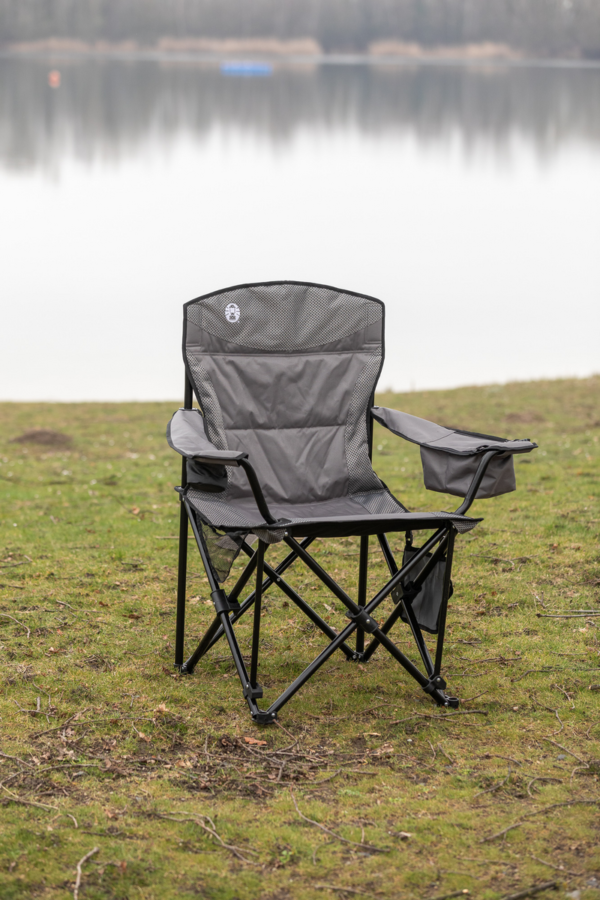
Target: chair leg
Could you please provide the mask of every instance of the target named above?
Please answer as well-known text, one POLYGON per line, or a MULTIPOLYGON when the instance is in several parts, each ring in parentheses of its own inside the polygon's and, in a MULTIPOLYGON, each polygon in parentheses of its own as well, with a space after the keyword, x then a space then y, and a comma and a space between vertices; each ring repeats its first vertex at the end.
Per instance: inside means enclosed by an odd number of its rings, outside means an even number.
MULTIPOLYGON (((357 602, 359 607, 364 608, 366 604, 367 588, 368 559, 369 545, 369 537, 368 535, 360 537, 359 577, 358 580, 358 595, 357 602)), ((357 627, 356 634, 356 652, 363 655, 365 644, 365 632, 361 627, 357 627)))
POLYGON ((440 676, 442 662, 447 612, 448 602, 450 594, 452 562, 453 562, 453 553, 456 533, 453 528, 449 530, 448 540, 446 554, 446 567, 443 588, 442 602, 439 615, 438 636, 434 669, 434 676, 440 676))
POLYGON ((185 614, 188 540, 188 514, 183 500, 180 504, 179 556, 178 569, 177 603, 176 620, 175 655, 175 667, 179 667, 183 664, 184 650, 185 614))
POLYGON ((253 700, 262 696, 262 690, 258 684, 257 679, 258 660, 260 637, 260 626, 262 599, 262 585, 264 573, 264 561, 265 543, 260 540, 257 551, 256 582, 254 609, 254 617, 251 659, 250 684, 253 691, 253 700))

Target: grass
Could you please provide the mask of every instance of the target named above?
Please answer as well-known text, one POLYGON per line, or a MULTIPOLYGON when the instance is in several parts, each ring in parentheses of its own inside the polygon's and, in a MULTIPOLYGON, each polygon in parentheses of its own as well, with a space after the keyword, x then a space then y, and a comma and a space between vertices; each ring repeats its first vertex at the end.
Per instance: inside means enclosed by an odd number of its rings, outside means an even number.
MULTIPOLYGON (((193 678, 181 679, 172 669, 176 575, 179 459, 167 446, 163 433, 174 404, 0 404, 0 486, 3 512, 0 536, 0 732, 0 894, 5 900, 72 897, 78 861, 98 848, 81 866, 80 898, 216 898, 226 900, 376 897, 433 898, 468 889, 476 898, 499 898, 549 881, 585 900, 600 898, 600 652, 597 617, 549 618, 548 613, 600 609, 599 378, 380 396, 379 402, 450 425, 537 440, 541 449, 517 462, 518 493, 475 504, 474 513, 486 518, 472 533, 458 537, 445 666, 450 689, 463 699, 463 716, 441 713, 389 657, 379 654, 365 667, 334 657, 282 712, 279 727, 256 729, 249 719, 233 669, 221 643, 200 663, 193 678), (51 429, 72 438, 64 447, 13 442, 31 427, 51 429), (300 817, 299 812, 353 843, 343 842, 300 817)), ((261 672, 268 702, 324 643, 274 589, 267 596, 264 615, 265 662, 261 672)), ((454 508, 456 499, 424 492, 417 448, 377 429, 374 467, 409 508, 454 508)), ((358 558, 355 538, 315 544, 316 554, 350 592, 355 591, 358 558)), ((188 650, 212 616, 206 582, 194 552, 189 579, 188 650)), ((293 568, 289 579, 333 623, 342 624, 342 613, 311 575, 293 568)), ((385 576, 382 557, 371 545, 370 587, 373 593, 385 576)), ((249 649, 250 622, 238 626, 242 649, 249 649)), ((404 625, 396 634, 406 652, 413 650, 404 625)))

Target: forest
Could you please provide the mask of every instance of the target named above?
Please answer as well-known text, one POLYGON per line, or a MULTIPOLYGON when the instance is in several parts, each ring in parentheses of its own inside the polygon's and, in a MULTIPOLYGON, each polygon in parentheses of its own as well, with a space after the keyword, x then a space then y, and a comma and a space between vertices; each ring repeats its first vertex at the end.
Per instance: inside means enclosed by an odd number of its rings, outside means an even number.
POLYGON ((0 46, 4 49, 50 39, 70 39, 88 44, 133 42, 138 47, 155 47, 164 39, 180 40, 201 39, 214 41, 272 39, 282 42, 312 41, 312 46, 322 53, 371 53, 374 47, 395 42, 429 48, 489 43, 507 47, 521 55, 600 59, 600 3, 596 0, 0 0, 0 46))

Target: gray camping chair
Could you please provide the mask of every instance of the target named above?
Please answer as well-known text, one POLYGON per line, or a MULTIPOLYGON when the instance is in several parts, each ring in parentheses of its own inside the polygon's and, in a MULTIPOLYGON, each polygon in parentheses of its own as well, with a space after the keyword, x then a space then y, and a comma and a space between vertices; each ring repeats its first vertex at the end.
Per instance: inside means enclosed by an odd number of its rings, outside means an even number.
POLYGON ((286 281, 237 286, 200 297, 185 305, 183 347, 186 375, 184 407, 175 413, 166 431, 169 445, 183 456, 178 587, 175 663, 182 674, 191 674, 199 659, 224 635, 228 643, 253 720, 265 725, 338 648, 350 660, 366 662, 379 645, 389 652, 438 704, 456 708, 459 700, 447 694, 441 670, 448 599, 452 592, 451 571, 455 534, 470 531, 480 520, 465 515, 475 498, 490 497, 515 489, 513 454, 529 452, 537 446, 527 440, 513 441, 448 429, 398 411, 374 407, 374 392, 384 359, 384 304, 377 299, 321 285, 286 281), (263 692, 257 680, 262 596, 274 583, 330 640, 323 650, 266 711, 257 706, 263 692), (456 512, 409 512, 374 473, 371 462, 372 418, 400 436, 420 445, 427 487, 465 498, 456 512), (216 616, 193 654, 183 662, 188 521, 192 528, 209 582, 216 616), (360 567, 356 603, 329 575, 306 549, 316 538, 360 536, 360 567), (301 560, 345 607, 348 625, 338 634, 282 577, 294 561, 301 560), (368 542, 376 535, 391 576, 374 597, 367 602, 368 542), (399 617, 409 625, 422 660, 422 672, 388 636, 399 617), (250 673, 246 668, 232 626, 253 606, 254 620, 250 673), (245 569, 228 594, 222 587, 239 552, 250 557, 245 569), (267 545, 284 541, 290 552, 275 569, 265 561, 267 545), (386 535, 397 531, 407 535, 401 567, 396 563, 386 535), (378 607, 390 594, 396 606, 384 623, 373 618, 378 607), (433 531, 419 549, 413 545, 413 531, 433 531), (433 660, 422 631, 438 636, 433 660), (239 599, 253 573, 256 587, 242 603, 239 599), (191 408, 194 391, 201 410, 191 408), (356 633, 354 648, 348 641, 356 633))

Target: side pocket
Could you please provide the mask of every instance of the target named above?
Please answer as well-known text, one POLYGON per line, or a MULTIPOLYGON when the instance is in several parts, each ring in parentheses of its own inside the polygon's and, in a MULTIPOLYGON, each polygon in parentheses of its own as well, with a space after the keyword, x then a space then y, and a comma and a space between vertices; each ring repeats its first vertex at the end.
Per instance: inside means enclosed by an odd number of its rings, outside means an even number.
MULTIPOLYGON (((423 469, 425 487, 430 490, 449 494, 461 497, 465 496, 480 464, 482 454, 463 455, 422 446, 420 450, 423 469)), ((486 499, 516 490, 516 483, 513 454, 504 454, 491 460, 476 496, 477 499, 486 499)))
MULTIPOLYGON (((424 582, 419 593, 412 602, 412 608, 420 628, 429 633, 438 634, 438 622, 442 599, 443 587, 446 564, 446 560, 442 559, 436 565, 424 582)), ((407 563, 420 549, 412 546, 404 550, 403 564, 407 563)), ((403 608, 400 614, 402 621, 409 623, 403 608)), ((423 566, 432 556, 428 553, 423 561, 423 566)), ((450 591, 452 597, 453 588, 451 584, 450 591)))
POLYGON ((192 460, 187 459, 187 479, 189 484, 199 491, 209 493, 220 493, 224 492, 227 486, 227 470, 225 466, 211 466, 203 465, 192 460))

